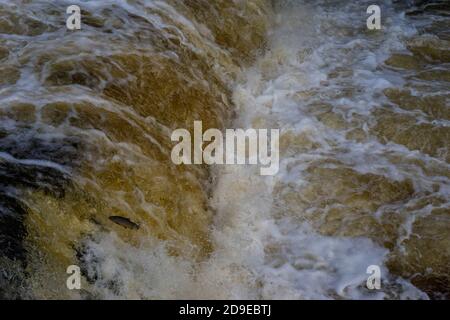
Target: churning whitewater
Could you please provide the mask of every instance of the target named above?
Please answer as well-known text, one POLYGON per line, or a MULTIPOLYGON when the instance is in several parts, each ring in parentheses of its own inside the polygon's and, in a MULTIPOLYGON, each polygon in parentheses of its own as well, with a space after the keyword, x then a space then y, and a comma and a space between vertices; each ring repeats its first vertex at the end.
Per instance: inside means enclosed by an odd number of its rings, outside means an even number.
POLYGON ((450 125, 450 7, 447 1, 381 1, 382 30, 367 30, 367 9, 373 1, 241 0, 184 0, 0 1, 0 217, 0 298, 184 299, 444 299, 450 296, 450 125), (259 166, 241 165, 216 166, 177 164, 171 160, 172 132, 181 128, 194 135, 194 123, 201 120, 204 128, 279 129, 279 171, 274 175, 261 175, 259 166), (74 3, 82 8, 82 30, 69 32, 65 27, 64 10, 74 3), (81 290, 66 289, 67 269, 71 265, 81 266, 81 290), (381 269, 381 289, 371 290, 365 286, 370 265, 381 269))

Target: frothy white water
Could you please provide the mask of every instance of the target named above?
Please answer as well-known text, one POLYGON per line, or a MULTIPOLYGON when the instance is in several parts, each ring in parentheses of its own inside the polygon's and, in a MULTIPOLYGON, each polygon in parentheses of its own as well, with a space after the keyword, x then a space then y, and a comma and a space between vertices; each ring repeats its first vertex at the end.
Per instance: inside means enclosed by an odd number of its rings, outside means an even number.
MULTIPOLYGON (((407 298, 425 298, 426 296, 404 280, 390 275, 384 265, 388 251, 366 238, 329 237, 320 235, 305 221, 301 223, 294 217, 284 217, 279 203, 273 203, 280 195, 275 186, 293 183, 299 185, 305 183, 302 172, 312 160, 334 156, 352 158, 353 165, 363 172, 369 153, 363 150, 374 146, 359 145, 346 140, 341 133, 324 127, 294 95, 299 92, 320 86, 327 78, 328 65, 340 61, 334 49, 336 45, 360 48, 362 40, 343 44, 336 44, 336 36, 342 31, 339 25, 331 26, 337 29, 328 38, 320 34, 320 30, 326 23, 340 23, 348 19, 353 8, 333 12, 322 12, 318 7, 312 7, 302 3, 288 4, 278 15, 278 25, 271 35, 271 45, 268 53, 251 69, 247 71, 245 79, 235 90, 234 101, 238 108, 240 117, 235 122, 235 127, 256 127, 281 128, 281 133, 292 132, 299 136, 304 133, 322 147, 317 151, 282 156, 281 173, 274 177, 264 178, 256 176, 253 168, 227 168, 220 173, 214 201, 217 212, 215 236, 216 246, 221 250, 215 253, 229 263, 233 261, 253 277, 245 282, 253 285, 253 294, 238 296, 242 298, 256 297, 267 299, 327 299, 332 298, 373 299, 390 297, 407 298), (385 291, 370 292, 364 288, 367 279, 366 268, 371 265, 381 266, 385 284, 391 288, 385 291), (331 141, 350 150, 352 154, 335 154, 331 141)), ((386 50, 393 50, 392 45, 398 46, 396 38, 405 31, 395 27, 391 36, 375 54, 363 49, 367 57, 360 65, 358 80, 371 91, 364 97, 366 101, 336 101, 340 104, 349 103, 353 112, 367 114, 373 91, 383 89, 391 83, 371 73, 382 60, 386 50)), ((377 171, 373 162, 370 171, 377 171)), ((362 4, 356 8, 365 8, 362 4)))

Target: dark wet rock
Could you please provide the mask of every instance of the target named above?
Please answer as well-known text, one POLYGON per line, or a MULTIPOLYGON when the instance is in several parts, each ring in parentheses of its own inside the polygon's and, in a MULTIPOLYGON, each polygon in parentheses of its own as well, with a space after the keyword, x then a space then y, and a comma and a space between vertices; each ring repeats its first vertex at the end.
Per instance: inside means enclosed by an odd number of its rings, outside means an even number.
POLYGON ((36 159, 50 161, 62 165, 69 165, 73 167, 79 163, 82 154, 80 138, 75 137, 57 138, 40 138, 34 131, 27 128, 15 131, 14 134, 9 133, 6 137, 0 139, 0 150, 9 154, 18 159, 36 159))
POLYGON ((25 261, 25 250, 22 245, 22 241, 26 235, 26 230, 23 224, 23 219, 26 213, 24 206, 21 201, 17 199, 0 192, 0 256, 15 260, 25 261))
POLYGON ((405 12, 409 16, 415 16, 430 13, 434 15, 442 15, 446 16, 450 15, 450 3, 447 1, 438 0, 434 1, 413 1, 409 5, 414 6, 405 12))
POLYGON ((26 292, 23 292, 24 284, 26 274, 25 270, 27 263, 27 252, 23 242, 27 235, 27 230, 24 221, 29 210, 25 204, 21 199, 22 195, 25 190, 42 190, 51 196, 59 198, 64 197, 67 188, 71 185, 68 175, 54 168, 42 166, 25 164, 19 161, 0 159, 0 298, 9 299, 14 299, 25 298, 26 292))
POLYGON ((23 241, 27 234, 23 221, 26 211, 24 204, 19 200, 14 197, 7 195, 0 190, 0 299, 17 299, 21 297, 20 290, 23 286, 24 276, 23 270, 26 266, 26 250, 23 245, 23 241))
POLYGON ((69 177, 64 173, 54 168, 34 165, 26 165, 18 163, 4 162, 0 162, 0 189, 13 187, 37 189, 42 190, 48 194, 58 198, 64 197, 66 188, 69 186, 70 182, 69 177))

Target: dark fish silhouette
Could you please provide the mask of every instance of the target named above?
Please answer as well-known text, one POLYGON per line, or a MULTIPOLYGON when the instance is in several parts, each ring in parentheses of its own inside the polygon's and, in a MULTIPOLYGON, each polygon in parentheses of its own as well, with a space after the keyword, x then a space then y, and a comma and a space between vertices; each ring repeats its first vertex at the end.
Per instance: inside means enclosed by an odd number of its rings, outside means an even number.
POLYGON ((139 229, 139 225, 133 222, 129 219, 124 217, 118 216, 110 216, 109 219, 113 222, 123 227, 128 229, 132 229, 136 230, 139 229))

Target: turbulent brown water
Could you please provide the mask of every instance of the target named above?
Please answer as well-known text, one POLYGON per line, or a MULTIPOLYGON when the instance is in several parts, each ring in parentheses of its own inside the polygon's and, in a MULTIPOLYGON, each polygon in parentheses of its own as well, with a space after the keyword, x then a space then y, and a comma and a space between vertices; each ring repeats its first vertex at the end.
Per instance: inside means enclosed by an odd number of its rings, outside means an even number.
POLYGON ((450 172, 449 168, 450 114, 450 5, 448 1, 382 1, 382 31, 369 31, 366 27, 366 10, 372 1, 166 0, 51 1, 0 0, 0 298, 123 298, 154 299, 162 298, 403 299, 450 298, 450 172), (263 178, 253 166, 175 166, 170 159, 172 129, 192 128, 194 120, 201 120, 205 128, 280 128, 281 164, 279 175, 263 178), (67 31, 65 9, 72 3, 82 7, 82 30, 67 31), (382 290, 370 291, 365 288, 367 266, 378 265, 382 268, 382 290), (67 290, 67 266, 79 265, 83 270, 82 291, 67 290), (110 216, 123 216, 141 227, 137 230, 124 228, 110 220, 110 216))

